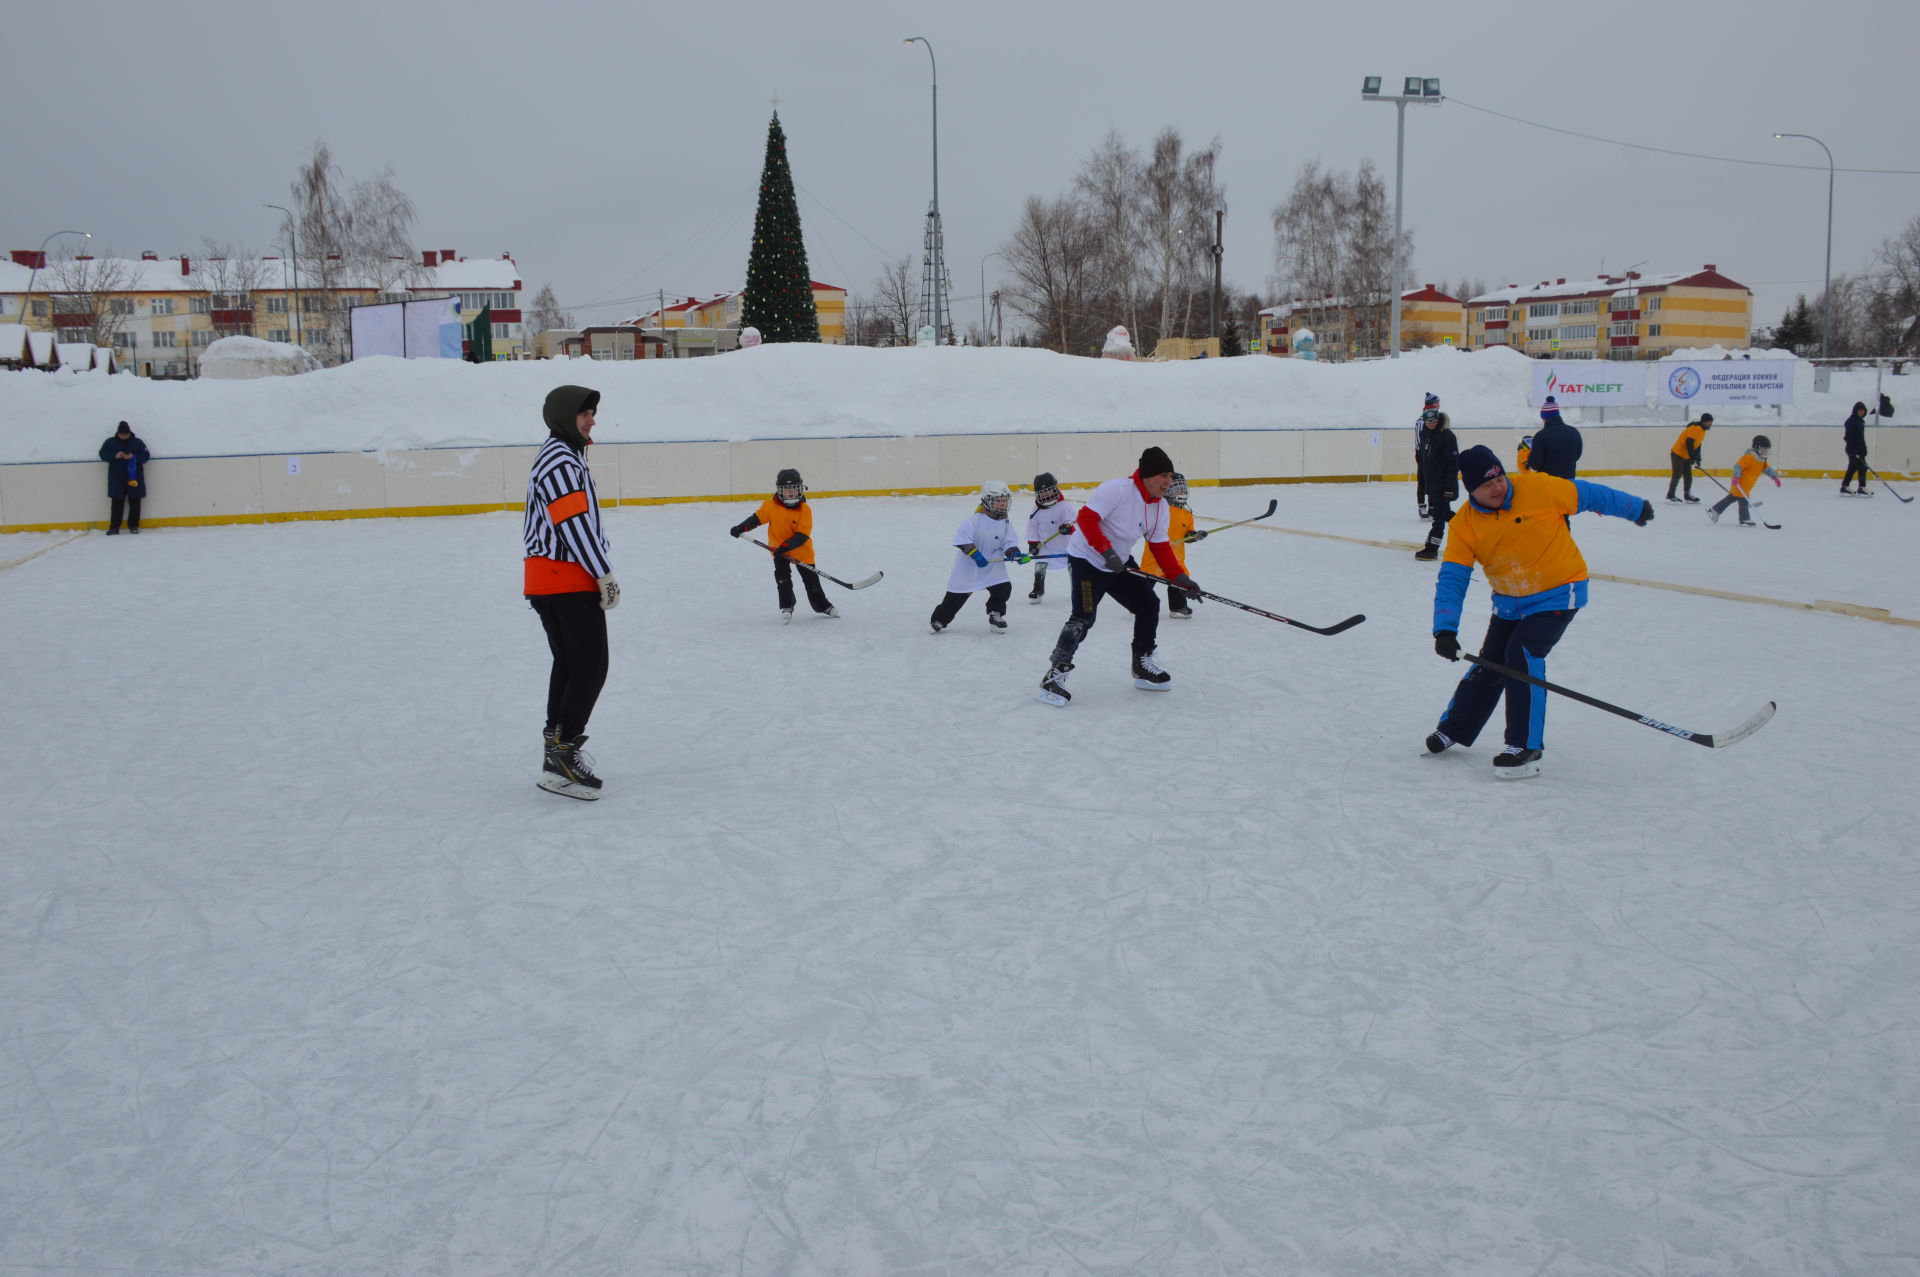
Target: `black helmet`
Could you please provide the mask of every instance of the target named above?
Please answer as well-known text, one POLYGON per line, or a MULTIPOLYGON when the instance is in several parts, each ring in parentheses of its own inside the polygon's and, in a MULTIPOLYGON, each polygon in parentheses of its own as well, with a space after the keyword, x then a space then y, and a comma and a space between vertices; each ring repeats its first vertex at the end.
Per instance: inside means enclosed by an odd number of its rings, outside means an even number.
POLYGON ((806 489, 798 469, 789 467, 780 469, 776 477, 776 498, 784 507, 795 508, 802 503, 806 489))
POLYGON ((1044 509, 1058 503, 1062 498, 1055 476, 1050 472, 1042 472, 1034 477, 1033 486, 1037 507, 1044 509))
POLYGON ((1771 446, 1770 439, 1764 435, 1755 435, 1752 441, 1752 447, 1757 450, 1770 450, 1771 446))

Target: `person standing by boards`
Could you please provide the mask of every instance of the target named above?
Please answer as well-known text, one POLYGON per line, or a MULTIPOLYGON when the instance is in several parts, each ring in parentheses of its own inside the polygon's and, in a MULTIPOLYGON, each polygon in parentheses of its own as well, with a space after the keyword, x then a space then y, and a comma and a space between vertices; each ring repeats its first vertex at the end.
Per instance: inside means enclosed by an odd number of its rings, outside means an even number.
POLYGON ((99 458, 108 464, 108 494, 110 501, 110 519, 107 535, 119 535, 124 513, 128 533, 136 535, 140 532, 141 502, 147 496, 146 467, 151 458, 149 448, 132 430, 128 421, 119 421, 115 434, 104 441, 98 451, 99 458))
POLYGON ((1694 470, 1705 470, 1703 451, 1705 435, 1712 427, 1714 419, 1712 413, 1702 413, 1698 420, 1687 424, 1670 449, 1670 479, 1666 500, 1672 503, 1698 503, 1699 499, 1691 497, 1691 481, 1694 470), (1682 492, 1682 496, 1676 496, 1676 487, 1682 492))

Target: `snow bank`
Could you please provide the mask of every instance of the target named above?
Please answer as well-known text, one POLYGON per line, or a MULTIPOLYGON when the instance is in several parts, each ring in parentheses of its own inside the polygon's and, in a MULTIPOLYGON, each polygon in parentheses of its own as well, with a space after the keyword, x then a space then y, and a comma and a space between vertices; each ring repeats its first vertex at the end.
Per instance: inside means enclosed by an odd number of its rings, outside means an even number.
POLYGON ((246 380, 264 377, 287 376, 319 370, 319 363, 300 346, 235 335, 219 339, 207 347, 201 363, 201 377, 217 380, 246 380))
MULTIPOLYGON (((1259 356, 1160 363, 1102 360, 1007 348, 876 349, 782 344, 691 360, 612 362, 565 360, 471 364, 448 360, 367 359, 298 377, 152 382, 132 377, 72 378, 25 371, 0 375, 0 462, 90 460, 106 427, 123 418, 171 456, 377 450, 526 443, 543 437, 539 406, 553 386, 576 381, 603 391, 600 437, 607 442, 909 436, 1011 432, 1410 427, 1427 391, 1438 393, 1457 427, 1523 429, 1538 419, 1527 401, 1530 360, 1507 349, 1469 353, 1441 348, 1412 352, 1399 360, 1341 364, 1259 356)), ((1840 422, 1851 403, 1872 389, 1873 373, 1835 373, 1830 394, 1814 394, 1811 369, 1802 369, 1798 402, 1784 422, 1840 422)), ((1679 409, 1608 409, 1608 425, 1678 421, 1679 409)), ((1771 409, 1715 410, 1722 423, 1782 421, 1771 409)))

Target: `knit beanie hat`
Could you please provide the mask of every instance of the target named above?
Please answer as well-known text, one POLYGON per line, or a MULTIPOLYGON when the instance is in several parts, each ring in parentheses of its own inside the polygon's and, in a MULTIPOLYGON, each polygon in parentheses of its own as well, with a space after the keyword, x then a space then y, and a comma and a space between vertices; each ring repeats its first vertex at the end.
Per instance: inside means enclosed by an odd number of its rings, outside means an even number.
POLYGON ((1546 399, 1544 404, 1540 410, 1540 416, 1544 420, 1559 416, 1561 410, 1556 398, 1550 395, 1546 399))
POLYGON ((1492 450, 1484 445, 1475 445, 1460 453, 1459 466, 1463 486, 1469 493, 1490 479, 1505 475, 1506 471, 1492 450))
POLYGON ((1437 394, 1429 392, 1425 395, 1424 406, 1429 407, 1438 407, 1440 400, 1437 394))
POLYGON ((1148 446, 1140 456, 1138 470, 1142 479, 1161 474, 1171 474, 1174 470, 1174 466, 1167 454, 1157 446, 1148 446))

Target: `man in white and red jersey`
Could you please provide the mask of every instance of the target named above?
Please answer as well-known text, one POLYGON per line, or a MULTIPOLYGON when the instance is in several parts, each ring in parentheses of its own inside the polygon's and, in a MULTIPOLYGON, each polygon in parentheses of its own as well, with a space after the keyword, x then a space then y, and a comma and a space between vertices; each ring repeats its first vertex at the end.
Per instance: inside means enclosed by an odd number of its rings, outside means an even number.
POLYGON ((582 749, 586 724, 606 679, 609 661, 606 612, 618 604, 619 589, 611 567, 594 484, 583 455, 591 442, 600 394, 588 388, 568 385, 556 388, 547 396, 542 413, 549 432, 530 469, 523 525, 523 593, 541 620, 553 658, 549 679, 541 788, 566 796, 590 800, 599 798, 602 784, 582 749))
POLYGON ((1168 690, 1171 677, 1153 660, 1160 611, 1152 580, 1133 573, 1137 565, 1127 553, 1142 537, 1170 583, 1197 598, 1199 588, 1181 566, 1168 541, 1169 513, 1164 497, 1173 480, 1174 466, 1164 450, 1152 445, 1142 453, 1138 468, 1131 476, 1110 480, 1098 486, 1079 511, 1066 553, 1071 579, 1071 611, 1051 655, 1050 667, 1035 695, 1042 703, 1064 707, 1071 698, 1065 687, 1076 650, 1094 623, 1101 598, 1110 597, 1133 614, 1132 671, 1135 686, 1144 690, 1168 690))

